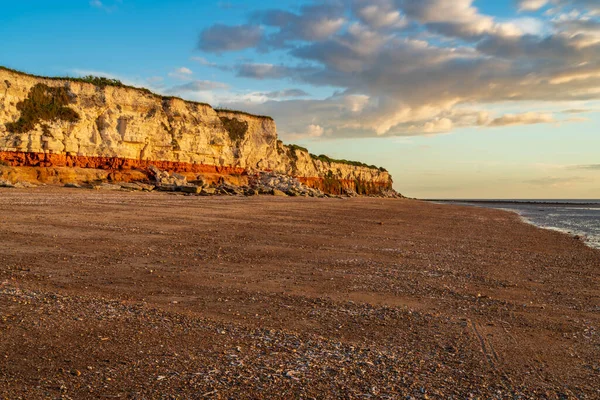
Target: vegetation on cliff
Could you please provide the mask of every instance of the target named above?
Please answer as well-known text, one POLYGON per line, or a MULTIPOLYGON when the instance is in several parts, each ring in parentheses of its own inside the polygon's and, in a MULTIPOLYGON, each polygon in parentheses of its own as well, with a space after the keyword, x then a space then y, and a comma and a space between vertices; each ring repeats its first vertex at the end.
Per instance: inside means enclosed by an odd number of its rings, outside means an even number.
POLYGON ((365 163, 361 162, 342 159, 333 159, 326 155, 321 154, 321 155, 310 154, 311 158, 315 160, 330 163, 336 163, 349 165, 358 167, 362 167, 372 169, 377 169, 382 172, 387 172, 387 170, 382 167, 378 167, 374 165, 369 165, 365 163))
POLYGON ((239 120, 234 118, 220 117, 221 122, 222 122, 224 127, 227 131, 231 140, 236 143, 241 142, 244 138, 248 130, 248 122, 239 120))
POLYGON ((17 104, 17 108, 21 113, 20 117, 17 121, 4 124, 9 132, 24 133, 33 130, 36 124, 46 121, 61 121, 76 122, 80 119, 77 112, 67 106, 72 102, 70 93, 66 87, 50 87, 44 84, 38 83, 30 90, 27 98, 17 104))
POLYGON ((370 165, 358 161, 354 161, 342 159, 334 159, 322 154, 318 156, 309 152, 307 148, 293 144, 287 145, 290 158, 297 161, 296 151, 304 152, 309 154, 312 159, 327 163, 335 163, 367 168, 372 169, 376 169, 382 172, 387 172, 387 170, 381 167, 378 167, 374 165, 370 165))
POLYGON ((228 113, 242 115, 251 117, 256 118, 267 119, 272 120, 274 119, 270 116, 261 115, 253 114, 243 111, 239 110, 235 110, 224 107, 219 107, 221 108, 215 108, 214 110, 218 113, 228 113))

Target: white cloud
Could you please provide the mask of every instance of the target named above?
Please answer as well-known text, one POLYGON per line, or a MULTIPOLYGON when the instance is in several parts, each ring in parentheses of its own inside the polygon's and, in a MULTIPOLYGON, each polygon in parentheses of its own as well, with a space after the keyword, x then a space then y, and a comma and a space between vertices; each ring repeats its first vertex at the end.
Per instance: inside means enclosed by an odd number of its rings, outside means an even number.
POLYGON ((175 86, 167 90, 167 92, 173 94, 179 94, 189 92, 198 92, 218 90, 224 90, 229 88, 229 85, 224 83, 204 80, 197 80, 184 84, 175 86))
POLYGON ((183 80, 190 79, 193 74, 193 71, 186 67, 180 67, 169 73, 168 76, 171 77, 183 80))
POLYGON ((514 114, 507 114, 495 119, 491 121, 488 125, 492 127, 496 127, 518 125, 527 125, 538 124, 553 123, 557 122, 552 114, 545 113, 527 112, 528 113, 514 114))
POLYGON ((216 67, 218 66, 218 64, 208 61, 206 58, 202 57, 191 57, 191 60, 197 62, 203 66, 216 67))
POLYGON ((285 89, 283 90, 275 91, 264 93, 263 94, 266 98, 270 99, 293 98, 302 97, 306 97, 310 95, 303 90, 299 89, 285 89))
POLYGON ((375 29, 384 28, 399 28, 404 27, 408 24, 408 20, 402 12, 395 7, 392 1, 388 0, 357 0, 354 5, 356 14, 361 21, 367 25, 375 29))
POLYGON ((548 4, 548 0, 521 0, 519 4, 519 11, 535 11, 540 10, 540 9, 548 4))

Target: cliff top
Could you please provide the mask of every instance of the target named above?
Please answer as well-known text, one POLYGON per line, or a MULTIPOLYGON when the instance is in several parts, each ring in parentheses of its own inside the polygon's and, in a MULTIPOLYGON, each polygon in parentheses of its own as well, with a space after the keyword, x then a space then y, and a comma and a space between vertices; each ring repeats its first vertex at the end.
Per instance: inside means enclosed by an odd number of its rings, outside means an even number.
MULTIPOLYGON (((0 71, 5 71, 20 75, 38 79, 42 79, 56 81, 63 81, 92 84, 97 87, 103 88, 108 86, 113 87, 128 89, 139 91, 147 95, 154 96, 163 100, 175 99, 180 100, 186 103, 205 106, 212 107, 210 104, 206 103, 183 99, 176 96, 168 96, 157 94, 146 88, 133 86, 122 83, 120 80, 103 77, 93 76, 92 75, 81 77, 52 77, 35 75, 16 70, 0 65, 0 71)), ((252 117, 263 118, 273 120, 273 118, 269 116, 257 115, 242 111, 216 108, 215 111, 220 112, 226 112, 244 115, 252 117)))

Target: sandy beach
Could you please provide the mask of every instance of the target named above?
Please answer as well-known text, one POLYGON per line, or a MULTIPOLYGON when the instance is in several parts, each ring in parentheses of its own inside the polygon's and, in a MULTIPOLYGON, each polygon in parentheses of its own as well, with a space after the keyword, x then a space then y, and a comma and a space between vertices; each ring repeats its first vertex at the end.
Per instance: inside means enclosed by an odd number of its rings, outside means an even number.
POLYGON ((91 190, 42 187, 31 189, 0 189, 0 399, 68 399, 119 398, 123 399, 394 398, 436 399, 497 398, 600 399, 600 253, 571 236, 530 226, 510 212, 394 199, 322 199, 259 197, 200 197, 155 193, 101 192, 91 190))

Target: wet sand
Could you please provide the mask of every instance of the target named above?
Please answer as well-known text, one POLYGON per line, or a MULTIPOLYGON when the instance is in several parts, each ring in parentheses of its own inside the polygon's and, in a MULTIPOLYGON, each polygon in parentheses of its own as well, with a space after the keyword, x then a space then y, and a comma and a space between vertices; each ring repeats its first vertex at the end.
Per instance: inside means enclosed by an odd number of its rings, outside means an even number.
POLYGON ((152 193, 101 192, 88 190, 44 187, 35 189, 0 189, 0 398, 17 399, 67 398, 178 399, 215 398, 472 398, 600 398, 600 252, 567 235, 534 227, 520 221, 517 215, 497 210, 426 203, 413 200, 197 197, 152 193))

